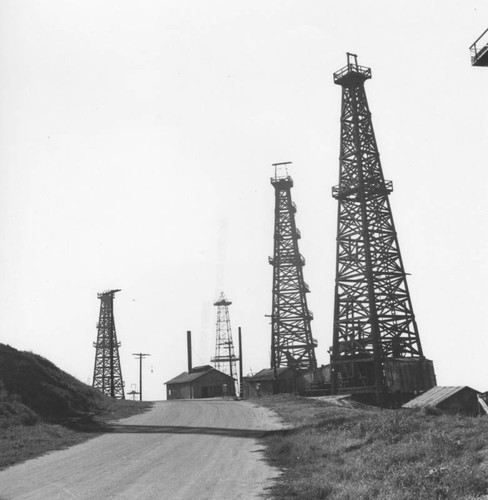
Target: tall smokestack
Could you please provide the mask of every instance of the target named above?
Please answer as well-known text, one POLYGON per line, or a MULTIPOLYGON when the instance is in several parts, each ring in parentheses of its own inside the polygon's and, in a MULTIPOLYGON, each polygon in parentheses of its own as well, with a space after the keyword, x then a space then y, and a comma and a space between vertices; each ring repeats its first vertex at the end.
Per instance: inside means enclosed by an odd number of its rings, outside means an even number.
POLYGON ((191 348, 192 350, 191 341, 191 331, 187 331, 187 346, 188 366, 188 373, 191 373, 192 371, 192 355, 191 348))

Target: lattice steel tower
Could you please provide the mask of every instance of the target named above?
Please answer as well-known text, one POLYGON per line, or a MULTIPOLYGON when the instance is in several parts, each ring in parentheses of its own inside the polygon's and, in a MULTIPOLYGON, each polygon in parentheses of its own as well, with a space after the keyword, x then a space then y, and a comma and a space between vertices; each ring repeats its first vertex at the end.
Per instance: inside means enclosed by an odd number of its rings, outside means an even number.
MULTIPOLYGON (((233 303, 227 300, 223 292, 218 301, 213 304, 217 307, 216 336, 215 356, 211 359, 216 369, 226 374, 237 380, 237 374, 236 363, 239 359, 235 356, 228 305, 229 306, 233 303)), ((235 386, 231 388, 232 395, 235 395, 236 389, 235 386)))
POLYGON ((332 189, 333 197, 338 200, 338 228, 333 343, 331 356, 333 392, 354 390, 375 392, 377 396, 396 391, 413 393, 430 388, 435 382, 432 363, 424 359, 389 201, 389 195, 392 191, 392 183, 384 179, 363 82, 371 78, 371 69, 357 64, 357 56, 348 53, 348 65, 334 74, 334 83, 342 86, 342 105, 339 185, 332 189), (399 388, 398 383, 399 378, 403 377, 404 386, 399 388))
POLYGON ((97 342, 93 344, 96 349, 94 372, 92 385, 103 393, 113 398, 121 399, 125 399, 124 390, 119 354, 120 342, 117 341, 113 310, 113 304, 114 294, 121 290, 110 290, 98 294, 98 298, 101 300, 99 320, 97 327, 98 329, 97 342))
POLYGON ((312 312, 308 309, 306 295, 309 291, 309 287, 304 281, 303 275, 304 257, 299 253, 298 240, 301 236, 295 222, 296 205, 292 202, 291 193, 293 182, 287 171, 287 167, 291 162, 273 164, 276 173, 271 179, 271 183, 275 189, 275 217, 274 240, 274 256, 269 258, 269 262, 273 267, 272 335, 271 344, 271 368, 276 369, 282 366, 293 366, 300 369, 314 369, 317 365, 315 354, 316 341, 312 337, 310 321, 314 318, 312 312))

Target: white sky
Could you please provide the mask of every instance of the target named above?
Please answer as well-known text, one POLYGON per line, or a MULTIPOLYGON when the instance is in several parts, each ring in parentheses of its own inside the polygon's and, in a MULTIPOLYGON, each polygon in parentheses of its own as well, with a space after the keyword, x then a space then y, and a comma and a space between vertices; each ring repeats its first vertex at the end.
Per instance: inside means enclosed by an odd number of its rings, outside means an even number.
POLYGON ((237 326, 242 325, 246 373, 269 366, 272 269, 266 258, 272 253, 274 189, 269 183, 273 162, 292 161, 293 198, 298 207, 297 224, 301 231, 300 249, 307 262, 303 273, 312 290, 307 299, 315 317, 311 330, 319 342, 318 363, 327 363, 332 331, 337 203, 331 196, 331 186, 337 183, 341 89, 332 82, 332 73, 346 64, 345 51, 357 52, 360 64, 372 67, 373 79, 365 83, 385 176, 393 181, 392 207, 423 345, 426 356, 433 359, 439 385, 470 385, 479 390, 488 390, 487 255, 488 68, 471 68, 468 48, 487 26, 488 6, 483 0, 392 1, 257 0, 235 1, 129 1, 3 0, 0 4, 0 342, 43 355, 84 382, 92 382, 99 304, 96 292, 121 287, 115 299, 115 317, 126 391, 138 382, 138 363, 132 352, 152 353, 144 363, 144 399, 162 399, 165 381, 186 370, 186 329, 193 331, 194 365, 207 364, 214 353, 216 309, 213 304, 222 288, 233 303, 229 311, 237 344, 237 326))

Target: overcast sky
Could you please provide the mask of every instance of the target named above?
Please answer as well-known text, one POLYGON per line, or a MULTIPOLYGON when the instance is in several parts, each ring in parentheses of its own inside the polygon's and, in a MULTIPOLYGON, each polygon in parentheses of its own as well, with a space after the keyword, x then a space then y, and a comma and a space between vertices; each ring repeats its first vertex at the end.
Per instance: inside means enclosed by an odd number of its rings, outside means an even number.
POLYGON ((488 5, 483 0, 335 1, 276 0, 216 1, 131 1, 1 0, 0 5, 0 342, 39 353, 84 382, 92 383, 99 304, 97 292, 121 287, 115 299, 115 317, 126 392, 138 382, 138 363, 131 353, 151 353, 144 363, 145 399, 163 399, 165 382, 186 369, 186 329, 193 332, 194 364, 208 364, 214 354, 216 309, 212 304, 223 290, 231 301, 230 316, 236 343, 238 325, 243 331, 245 373, 269 367, 272 270, 266 258, 272 253, 274 190, 269 182, 273 162, 290 161, 297 224, 301 231, 300 250, 306 259, 304 278, 310 284, 309 305, 315 316, 311 329, 318 340, 318 363, 327 364, 332 335, 337 203, 331 196, 331 187, 338 182, 341 88, 333 84, 332 73, 346 64, 346 51, 358 53, 359 63, 373 68, 366 88, 385 175, 395 186, 390 198, 424 353, 433 360, 439 385, 470 385, 479 390, 488 390, 487 254, 488 68, 471 68, 469 46, 487 27, 488 5))

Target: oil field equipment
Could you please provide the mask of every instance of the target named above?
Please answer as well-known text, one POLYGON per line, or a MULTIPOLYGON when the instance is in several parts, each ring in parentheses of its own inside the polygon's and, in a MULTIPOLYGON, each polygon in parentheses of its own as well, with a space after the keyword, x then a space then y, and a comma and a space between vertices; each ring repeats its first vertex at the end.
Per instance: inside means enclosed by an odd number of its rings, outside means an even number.
POLYGON ((275 171, 271 180, 275 193, 274 255, 268 259, 273 268, 272 310, 271 319, 272 330, 271 341, 271 366, 277 378, 277 368, 285 366, 290 366, 300 370, 314 370, 317 365, 315 353, 316 342, 312 335, 310 322, 313 318, 313 314, 308 308, 306 295, 310 290, 303 277, 304 257, 299 253, 298 240, 301 236, 295 222, 296 205, 292 202, 291 193, 293 181, 287 170, 288 166, 291 162, 273 164, 275 171))
POLYGON ((477 39, 470 47, 471 57, 471 62, 472 66, 488 66, 488 29, 486 29, 477 39))
POLYGON ((99 320, 97 327, 98 329, 97 342, 93 344, 96 350, 93 380, 92 386, 98 389, 104 394, 116 399, 125 399, 124 392, 124 385, 122 377, 119 353, 120 342, 117 341, 113 309, 113 301, 115 293, 121 291, 117 289, 103 292, 98 294, 98 298, 101 300, 99 320))
POLYGON ((393 191, 392 182, 384 179, 363 82, 371 78, 371 69, 357 64, 357 55, 347 53, 347 66, 334 73, 334 83, 342 87, 342 105, 339 185, 332 188, 332 196, 338 200, 338 220, 333 341, 331 352, 331 380, 333 394, 348 392, 366 394, 380 405, 393 398, 406 400, 436 385, 432 361, 426 359, 423 354, 389 201, 389 194, 393 191))
MULTIPOLYGON (((217 307, 216 336, 215 356, 211 360, 217 370, 227 375, 232 379, 236 380, 238 376, 236 364, 239 359, 235 356, 230 319, 228 307, 233 303, 227 300, 223 292, 218 301, 213 304, 217 307)), ((229 388, 229 395, 236 395, 236 391, 235 384, 229 388)))

